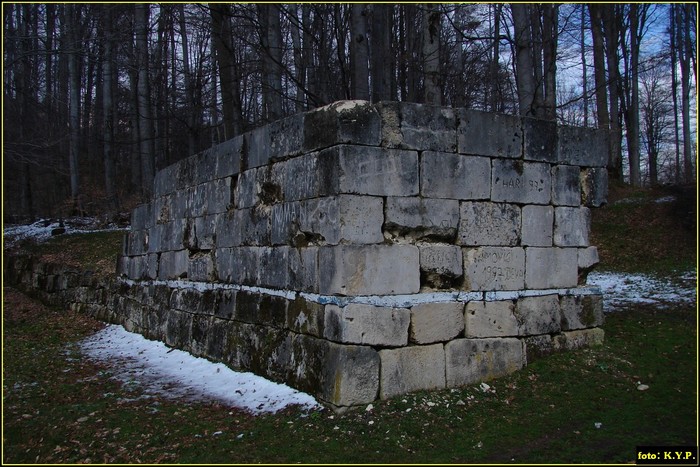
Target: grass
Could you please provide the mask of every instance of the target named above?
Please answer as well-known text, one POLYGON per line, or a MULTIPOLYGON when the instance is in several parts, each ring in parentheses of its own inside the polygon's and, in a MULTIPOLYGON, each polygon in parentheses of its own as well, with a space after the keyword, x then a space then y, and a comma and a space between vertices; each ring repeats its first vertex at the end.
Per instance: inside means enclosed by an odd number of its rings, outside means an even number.
MULTIPOLYGON (((494 391, 484 391, 477 386, 402 396, 341 414, 324 411, 305 412, 293 407, 277 414, 256 416, 212 402, 146 398, 137 386, 112 380, 109 366, 82 358, 75 343, 103 326, 91 318, 43 305, 10 288, 4 288, 3 463, 11 463, 381 463, 632 463, 637 445, 697 445, 697 309, 684 304, 663 310, 641 304, 607 316, 605 344, 599 347, 554 355, 537 361, 522 370, 489 383, 494 391), (639 382, 650 386, 646 391, 636 389, 639 382)), ((610 223, 638 222, 638 204, 620 203, 593 213, 593 243, 598 245, 606 269, 664 274, 692 263, 690 241, 668 216, 658 221, 663 227, 637 230, 629 226, 626 237, 636 245, 662 242, 666 235, 676 235, 675 248, 658 246, 617 254, 611 243, 617 236, 600 229, 610 223)), ((89 256, 105 239, 86 246, 61 244, 62 251, 72 251, 88 263, 99 264, 106 260, 89 256)), ((642 192, 639 196, 650 210, 655 194, 642 192)))

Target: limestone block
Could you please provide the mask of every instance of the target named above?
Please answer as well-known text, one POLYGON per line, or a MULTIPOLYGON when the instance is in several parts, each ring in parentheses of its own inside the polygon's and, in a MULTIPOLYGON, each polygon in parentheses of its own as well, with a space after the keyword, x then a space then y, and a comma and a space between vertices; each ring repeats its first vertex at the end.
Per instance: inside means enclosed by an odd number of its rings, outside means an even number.
POLYGON ((554 208, 550 206, 528 205, 522 208, 522 245, 527 246, 532 246, 551 247, 553 244, 553 234, 554 208))
POLYGON ((482 245, 487 246, 514 246, 520 244, 521 228, 521 209, 517 206, 511 204, 484 202, 461 202, 460 207, 460 220, 457 244, 468 246, 482 245))
POLYGON ((574 350, 582 348, 602 345, 604 341, 604 330, 599 328, 591 328, 564 332, 554 337, 554 346, 559 350, 574 350))
POLYGON ((220 214, 214 214, 193 219, 193 230, 190 234, 194 236, 197 248, 205 250, 212 249, 216 247, 217 230, 216 230, 220 214))
POLYGON ((522 151, 522 132, 520 119, 510 115, 490 113, 468 109, 458 109, 459 126, 457 130, 458 152, 463 154, 478 155, 505 158, 520 158, 522 151))
POLYGON ((581 127, 574 127, 560 126, 558 129, 558 160, 564 163, 586 167, 606 167, 609 153, 609 132, 605 130, 581 127))
POLYGON ((226 178, 214 180, 200 185, 205 187, 206 205, 205 207, 207 214, 213 214, 226 212, 229 207, 232 207, 233 195, 231 183, 231 177, 226 177, 226 178))
POLYGON ((383 242, 382 226, 384 218, 382 198, 368 196, 340 195, 332 197, 319 198, 300 202, 299 230, 309 238, 325 244, 334 245, 341 243, 364 244, 379 243, 383 242))
POLYGON ((518 323, 518 327, 519 335, 523 336, 554 333, 561 331, 561 317, 559 299, 557 295, 547 295, 543 296, 522 297, 518 301, 515 308, 515 316, 518 323))
POLYGON ((525 265, 525 253, 522 247, 480 247, 463 250, 466 290, 479 290, 483 291, 496 290, 520 290, 524 287, 525 265))
POLYGON ((146 265, 146 269, 147 269, 146 273, 148 279, 154 280, 158 278, 159 260, 159 254, 155 253, 150 253, 147 255, 146 265))
POLYGON ((326 305, 324 317, 324 333, 323 337, 335 342, 387 347, 395 347, 408 345, 408 331, 411 315, 408 309, 402 308, 380 307, 361 304, 349 304, 342 308, 335 305, 326 305))
POLYGON ((202 315, 196 315, 192 317, 190 348, 190 353, 195 356, 205 356, 207 351, 207 343, 209 339, 208 335, 211 329, 212 319, 210 316, 202 315))
POLYGON ((598 167, 600 168, 590 168, 582 170, 580 176, 581 192, 582 202, 584 206, 591 207, 599 207, 607 204, 608 184, 608 178, 607 169, 598 167))
POLYGON ((529 364, 543 357, 553 354, 558 350, 555 345, 551 335, 547 334, 542 335, 528 336, 523 339, 523 343, 525 350, 526 360, 526 364, 529 364))
POLYGON ((301 207, 299 202, 286 202, 275 204, 271 206, 270 216, 271 242, 272 245, 288 245, 293 244, 293 240, 294 236, 298 231, 301 207))
POLYGON ((275 247, 261 247, 259 250, 259 264, 260 268, 258 276, 258 285, 265 287, 279 289, 289 289, 289 252, 290 248, 287 246, 277 246, 275 247))
POLYGON ((189 258, 188 270, 187 271, 187 276, 190 280, 208 282, 215 280, 214 269, 214 262, 212 256, 208 253, 199 252, 189 258))
POLYGON ((592 246, 590 247, 578 249, 578 285, 585 285, 588 274, 589 274, 599 262, 599 255, 596 247, 592 246))
MULTIPOLYGON (((216 236, 216 248, 224 248, 238 246, 242 245, 242 228, 241 215, 239 210, 235 210, 220 214, 215 220, 216 224, 215 225, 214 232, 216 236)), ((198 225, 195 221, 195 227, 198 225)))
POLYGON ((297 114, 275 121, 269 124, 270 147, 270 159, 274 160, 290 156, 294 156, 300 154, 302 150, 304 135, 304 114, 297 114))
POLYGON ((160 254, 158 273, 158 279, 164 280, 179 279, 187 276, 189 262, 187 250, 181 250, 177 251, 166 251, 160 254))
POLYGON ((437 107, 421 104, 402 102, 381 102, 377 107, 382 117, 382 143, 388 147, 398 147, 407 149, 428 150, 452 152, 456 152, 456 121, 454 109, 446 107, 437 107))
POLYGON ((193 185, 204 183, 215 179, 216 171, 216 155, 212 147, 192 156, 191 155, 192 163, 196 166, 195 176, 193 181, 193 185))
POLYGON ((457 200, 436 199, 413 197, 388 197, 386 201, 385 216, 385 230, 396 236, 407 236, 411 238, 418 239, 426 237, 450 240, 454 239, 459 221, 459 204, 457 200))
POLYGON ((561 165, 557 165, 551 168, 552 174, 552 201, 554 205, 563 206, 579 206, 581 202, 580 174, 581 170, 578 166, 561 165))
POLYGON ((453 245, 427 243, 418 245, 419 251, 421 278, 422 284, 437 288, 449 288, 460 285, 457 283, 463 276, 463 258, 461 249, 457 246, 453 245))
MULTIPOLYGON (((345 345, 332 343, 328 343, 326 351, 314 357, 322 362, 323 370, 322 387, 319 397, 323 400, 339 407, 344 407, 369 403, 376 399, 380 384, 380 357, 377 351, 367 346, 345 345)), ((296 374, 301 373, 300 369, 296 369, 296 374)))
POLYGON ((557 162, 557 152, 557 127, 556 122, 531 118, 523 118, 522 120, 524 139, 524 160, 530 160, 552 162, 557 162))
POLYGON ((156 172, 153 185, 154 189, 154 197, 160 197, 175 192, 178 188, 178 184, 177 173, 179 168, 177 164, 173 164, 156 172))
POLYGON ((420 390, 439 389, 445 387, 445 353, 442 343, 423 346, 412 346, 395 349, 388 349, 380 350, 381 367, 379 393, 381 399, 387 399, 394 396, 420 390))
POLYGON ((153 206, 150 202, 139 205, 134 209, 131 214, 131 220, 130 225, 132 231, 145 230, 153 226, 154 221, 153 218, 153 206))
POLYGON ((236 209, 249 208, 255 206, 259 200, 258 195, 261 187, 258 180, 258 170, 253 169, 242 171, 238 176, 234 188, 234 201, 236 209))
POLYGON ((264 166, 268 163, 270 156, 270 129, 269 124, 252 130, 243 135, 245 139, 241 153, 242 156, 240 164, 242 170, 264 166))
POLYGON ((372 104, 366 101, 354 100, 356 101, 339 101, 304 114, 303 151, 322 149, 337 144, 349 143, 372 146, 378 146, 380 142, 380 118, 379 114, 372 104))
POLYGON ((239 244, 242 245, 270 245, 270 208, 258 207, 256 208, 235 210, 233 213, 233 227, 232 231, 233 237, 233 245, 239 244))
POLYGON ((194 156, 190 156, 176 163, 177 169, 176 177, 178 190, 194 186, 198 177, 197 174, 198 167, 197 166, 197 161, 194 156))
POLYGON ((132 228, 127 234, 127 245, 128 245, 126 253, 130 256, 141 255, 148 253, 148 232, 145 230, 135 230, 132 228))
POLYGON ((419 188, 418 157, 417 152, 397 149, 385 149, 376 147, 341 145, 322 153, 319 157, 323 160, 336 151, 339 169, 337 176, 337 190, 330 194, 341 193, 382 196, 413 196, 418 194, 419 188))
POLYGON ((163 196, 153 199, 153 206, 154 224, 163 224, 171 221, 175 219, 172 212, 172 202, 173 198, 177 194, 171 194, 163 196))
POLYGON ((216 302, 216 306, 213 311, 215 317, 220 319, 229 320, 233 319, 236 314, 236 308, 237 290, 225 289, 221 291, 219 299, 216 302))
POLYGON ((582 296, 562 296, 560 300, 561 318, 561 327, 563 331, 567 331, 601 326, 604 320, 603 309, 603 299, 602 295, 586 295, 582 296))
POLYGON ((133 256, 126 259, 126 263, 127 277, 133 280, 139 280, 147 278, 147 255, 142 255, 140 256, 133 256))
POLYGON ((338 245, 319 248, 319 289, 321 294, 361 295, 404 294, 417 293, 420 288, 419 265, 419 255, 418 248, 412 245, 338 245))
POLYGON ((175 310, 169 310, 166 320, 164 340, 167 346, 183 349, 188 349, 191 336, 191 329, 192 315, 186 312, 175 310))
POLYGON ((261 247, 244 247, 230 248, 230 257, 228 261, 219 261, 221 255, 217 254, 217 269, 220 280, 224 277, 230 277, 230 281, 237 284, 250 285, 254 286, 259 284, 261 247), (228 271, 220 269, 218 266, 221 262, 221 266, 228 266, 228 271))
POLYGON ((589 244, 589 236, 591 221, 591 214, 589 209, 585 207, 556 207, 555 212, 554 233, 553 237, 554 245, 564 247, 574 246, 577 247, 587 247, 589 244))
POLYGON ((529 204, 549 204, 551 199, 551 178, 549 164, 533 162, 524 162, 517 160, 497 159, 492 162, 492 173, 491 200, 529 204))
POLYGON ((281 171, 283 179, 282 190, 284 200, 288 202, 312 198, 319 196, 321 188, 319 161, 319 153, 306 154, 281 162, 274 164, 274 168, 281 171))
POLYGON ((424 151, 421 156, 421 171, 420 190, 422 196, 433 198, 445 198, 463 200, 469 200, 488 199, 490 195, 491 161, 488 157, 470 156, 440 152, 424 151))
POLYGON ((171 293, 168 305, 169 308, 190 313, 198 313, 202 311, 201 307, 202 305, 202 292, 193 288, 174 288, 171 293))
POLYGON ((288 329, 294 332, 312 335, 318 337, 323 337, 324 333, 325 310, 328 305, 319 304, 319 303, 306 300, 298 295, 294 300, 289 302, 287 309, 287 321, 286 325, 288 329))
POLYGON ((488 338, 486 339, 457 339, 445 344, 446 372, 446 381, 447 387, 457 387, 490 380, 513 372, 523 368, 524 360, 522 344, 517 338, 488 338))
POLYGON ((295 248, 289 248, 289 282, 291 290, 316 293, 319 291, 319 278, 318 247, 308 246, 309 247, 295 248))
POLYGON ((170 208, 170 219, 173 220, 192 216, 191 209, 193 190, 191 186, 180 190, 169 196, 171 196, 169 208, 170 208))
POLYGON ((564 287, 575 287, 577 284, 577 275, 578 273, 577 262, 578 257, 576 248, 548 248, 530 247, 526 249, 525 262, 525 287, 529 289, 542 289, 564 287))
POLYGON ((503 337, 518 335, 518 324, 514 312, 515 306, 512 301, 472 301, 467 303, 464 316, 465 320, 465 337, 470 338, 503 337))
POLYGON ((413 306, 410 311, 410 330, 409 337, 411 343, 418 344, 431 344, 431 343, 448 341, 461 334, 464 329, 464 304, 460 302, 445 302, 443 303, 426 303, 413 306))
POLYGON ((223 178, 237 175, 240 171, 241 151, 243 147, 244 137, 240 135, 219 144, 214 148, 216 161, 215 178, 223 178))

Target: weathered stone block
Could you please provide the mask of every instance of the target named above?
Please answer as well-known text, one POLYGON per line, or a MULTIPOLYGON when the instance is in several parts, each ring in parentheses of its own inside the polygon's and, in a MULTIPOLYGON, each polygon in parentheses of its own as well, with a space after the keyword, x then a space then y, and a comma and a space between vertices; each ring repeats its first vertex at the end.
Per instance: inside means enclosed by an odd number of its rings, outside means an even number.
POLYGON ((149 202, 138 206, 132 211, 131 216, 131 231, 145 230, 153 226, 154 221, 153 217, 153 205, 149 202))
POLYGON ((577 284, 577 276, 578 272, 577 263, 577 248, 545 248, 531 247, 526 249, 525 274, 525 286, 529 289, 542 289, 562 287, 575 287, 577 284))
POLYGON ((554 245, 565 247, 573 246, 578 247, 587 247, 589 244, 589 237, 591 218, 591 214, 589 209, 585 207, 580 207, 576 208, 570 207, 557 207, 555 210, 554 235, 553 237, 554 245))
POLYGON ((410 245, 338 245, 319 248, 319 291, 323 294, 361 295, 404 294, 417 293, 420 288, 419 265, 419 253, 417 247, 410 245))
POLYGON ((581 204, 580 169, 578 166, 559 165, 552 167, 552 201, 554 205, 565 206, 578 206, 581 204))
POLYGON ((212 249, 216 247, 217 229, 219 214, 215 214, 193 219, 193 229, 190 235, 191 242, 193 238, 197 249, 206 250, 212 249))
POLYGON ((197 281, 203 281, 203 282, 215 280, 214 269, 214 262, 212 256, 208 253, 199 252, 189 258, 188 270, 187 271, 187 276, 190 280, 197 281))
POLYGON ((515 316, 518 323, 518 327, 519 335, 523 336, 555 333, 561 331, 561 319, 559 299, 557 295, 525 297, 519 299, 515 308, 515 316))
POLYGON ((458 153, 505 158, 519 158, 522 153, 522 132, 520 119, 511 115, 489 113, 470 109, 458 109, 459 125, 457 131, 458 153))
POLYGON ((261 247, 259 250, 259 264, 260 268, 258 276, 258 286, 280 289, 289 289, 289 270, 290 272, 289 252, 290 248, 286 246, 277 246, 275 247, 261 247))
POLYGON ((551 335, 547 334, 531 336, 523 337, 523 344, 525 349, 526 363, 529 364, 541 358, 552 354, 558 350, 555 345, 551 335))
POLYGON ((493 339, 457 339, 445 344, 446 372, 446 381, 447 387, 456 387, 493 379, 513 372, 523 368, 524 362, 522 343, 516 338, 495 338, 493 339))
POLYGON ((515 306, 512 301, 494 301, 490 302, 480 301, 473 301, 467 303, 464 315, 465 321, 465 337, 470 338, 503 337, 518 335, 518 324, 514 312, 515 306))
POLYGON ((603 299, 602 295, 586 295, 582 296, 562 296, 560 300, 561 318, 561 327, 563 331, 567 331, 601 326, 604 320, 603 309, 603 299))
POLYGON ((290 273, 289 281, 291 289, 300 291, 317 293, 319 290, 319 280, 318 247, 309 246, 300 248, 289 248, 289 261, 290 273))
POLYGON ((235 210, 220 214, 216 219, 216 224, 214 229, 216 237, 216 248, 224 248, 240 246, 242 242, 242 228, 239 211, 235 210))
POLYGON ((585 329, 563 332, 553 338, 555 348, 558 350, 574 350, 586 347, 590 347, 602 345, 604 341, 604 330, 600 328, 593 328, 591 329, 585 329))
POLYGON ((609 153, 609 131, 582 127, 574 127, 560 126, 558 129, 558 161, 564 163, 586 167, 606 167, 609 153))
POLYGON ((513 202, 525 204, 549 204, 551 199, 551 178, 549 164, 533 162, 523 162, 518 160, 497 159, 492 162, 491 191, 491 201, 498 201, 513 202))
POLYGON ((420 190, 422 196, 433 198, 445 198, 463 200, 469 200, 488 199, 490 195, 491 165, 491 159, 484 157, 459 155, 450 153, 425 151, 421 156, 421 167, 420 190))
POLYGON ((281 179, 283 180, 282 189, 283 197, 285 201, 296 201, 315 197, 319 196, 321 188, 319 161, 319 153, 311 153, 302 155, 285 161, 276 163, 274 167, 276 171, 281 171, 281 179))
POLYGON ((589 168, 581 171, 580 178, 582 203, 588 207, 599 207, 607 204, 608 184, 608 176, 607 169, 603 168, 589 168))
POLYGON ((431 343, 448 341, 460 335, 464 329, 464 304, 460 302, 445 302, 443 303, 431 303, 419 304, 412 307, 410 311, 410 321, 411 321, 409 338, 412 343, 419 344, 431 344, 431 343))
POLYGON ((299 333, 312 335, 318 337, 323 337, 324 333, 325 313, 326 305, 306 300, 298 295, 294 300, 289 303, 287 309, 287 328, 294 332, 299 333))
POLYGON ((398 395, 420 390, 445 388, 445 354, 442 343, 424 346, 413 346, 394 349, 386 349, 378 351, 381 361, 380 383, 379 392, 380 398, 385 399, 398 395))
POLYGON ((459 221, 459 204, 457 200, 436 199, 413 197, 388 197, 386 202, 384 228, 391 236, 407 236, 414 239, 429 237, 450 240, 454 239, 459 221))
POLYGON ((248 208, 255 206, 259 200, 258 195, 260 191, 260 185, 258 179, 258 170, 254 169, 250 169, 241 172, 237 177, 233 188, 234 194, 234 204, 237 209, 248 208))
POLYGON ((524 160, 530 160, 552 162, 557 162, 557 127, 556 122, 531 118, 523 118, 522 120, 524 139, 524 160))
POLYGON ((306 235, 309 240, 325 244, 334 245, 341 243, 366 244, 383 242, 382 225, 384 219, 382 198, 366 196, 340 195, 339 196, 314 199, 300 202, 299 231, 306 235))
POLYGON ((244 141, 241 153, 241 170, 245 170, 263 166, 267 164, 271 155, 270 150, 270 127, 266 125, 252 130, 244 134, 244 141))
POLYGON ((590 247, 578 249, 578 285, 585 285, 588 274, 589 274, 599 262, 599 255, 596 247, 592 246, 590 247))
POLYGON ((366 101, 355 100, 357 101, 340 101, 314 110, 304 115, 304 126, 303 147, 304 151, 321 149, 337 144, 349 143, 373 146, 378 146, 380 142, 380 118, 379 114, 372 104, 366 101))
POLYGON ((216 302, 216 306, 213 311, 215 317, 220 319, 229 320, 233 319, 236 314, 236 308, 237 290, 225 289, 221 291, 219 298, 216 302))
POLYGON ((514 246, 520 244, 521 226, 521 209, 517 206, 511 204, 484 202, 461 202, 460 207, 460 221, 457 239, 458 244, 468 246, 482 245, 487 246, 514 246))
POLYGON ((553 232, 554 208, 550 206, 530 205, 522 207, 522 236, 521 243, 525 246, 533 246, 550 247, 553 243, 553 232))
POLYGON ((241 152, 243 145, 244 137, 241 135, 221 143, 214 148, 216 163, 215 178, 223 178, 237 175, 240 171, 241 152))
POLYGON ((297 114, 275 121, 269 124, 270 147, 270 159, 272 160, 300 154, 303 148, 304 132, 304 114, 297 114))
POLYGON ((321 354, 316 357, 323 362, 323 383, 320 398, 337 407, 344 407, 368 403, 376 399, 380 383, 380 357, 377 351, 367 346, 345 345, 328 343, 327 352, 321 354))
POLYGON ((382 102, 377 106, 382 116, 382 141, 389 147, 398 147, 408 149, 430 150, 452 152, 456 152, 456 122, 454 110, 446 107, 435 107, 421 104, 401 102, 382 102))
POLYGON ((178 188, 178 182, 177 175, 179 167, 176 163, 156 172, 153 185, 154 191, 154 197, 160 197, 175 192, 178 188))
POLYGON ((259 284, 261 247, 245 247, 229 248, 230 256, 227 262, 224 258, 220 259, 223 255, 217 254, 217 271, 221 281, 225 277, 230 277, 230 281, 237 284, 250 285, 254 286, 259 284), (228 270, 219 268, 219 263, 228 270))
POLYGON ((451 245, 427 243, 418 245, 420 262, 421 282, 422 286, 428 286, 440 289, 456 287, 463 276, 463 258, 461 249, 455 245, 451 245))
POLYGON ((396 347, 408 345, 408 331, 411 315, 408 309, 400 308, 379 307, 370 305, 356 304, 349 304, 342 308, 335 305, 326 305, 323 337, 336 342, 388 347, 396 347))
POLYGON ((181 250, 179 251, 166 251, 160 254, 158 273, 158 279, 164 280, 179 279, 187 276, 189 261, 188 250, 181 250))
POLYGON ((522 248, 494 247, 481 247, 477 248, 464 249, 465 290, 518 290, 523 288, 525 271, 525 253, 522 248))
POLYGON ((133 229, 127 233, 127 249, 126 254, 130 256, 142 255, 148 253, 148 232, 145 230, 135 230, 133 229))
POLYGON ((419 189, 418 157, 417 152, 397 149, 386 149, 375 147, 342 145, 337 147, 339 168, 337 193, 362 194, 380 196, 413 196, 418 194, 419 189))

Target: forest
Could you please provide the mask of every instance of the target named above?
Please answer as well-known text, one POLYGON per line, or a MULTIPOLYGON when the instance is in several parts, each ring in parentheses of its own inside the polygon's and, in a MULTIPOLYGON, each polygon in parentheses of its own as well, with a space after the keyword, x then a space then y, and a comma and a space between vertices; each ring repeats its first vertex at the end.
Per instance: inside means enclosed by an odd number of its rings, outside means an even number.
POLYGON ((242 133, 275 120, 344 99, 409 101, 431 105, 461 107, 553 120, 561 124, 601 128, 611 130, 608 171, 611 181, 638 186, 694 183, 696 166, 696 3, 557 4, 331 3, 247 4, 213 3, 3 3, 3 222, 76 215, 113 217, 150 197, 155 173, 164 167, 242 133))

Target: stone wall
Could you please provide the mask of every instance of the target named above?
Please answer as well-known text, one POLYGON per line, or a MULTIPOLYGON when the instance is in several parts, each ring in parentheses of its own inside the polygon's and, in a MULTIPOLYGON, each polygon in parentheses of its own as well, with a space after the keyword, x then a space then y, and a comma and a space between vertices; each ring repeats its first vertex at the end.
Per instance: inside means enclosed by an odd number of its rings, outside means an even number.
POLYGON ((440 108, 414 104, 343 101, 261 127, 158 172, 152 201, 135 208, 119 266, 119 291, 99 313, 101 318, 125 324, 127 328, 179 348, 292 385, 339 409, 416 390, 451 387, 487 380, 517 370, 540 355, 602 342, 602 297, 598 289, 584 285, 587 272, 598 262, 596 247, 589 245, 590 209, 605 203, 607 188, 607 133, 594 129, 557 127, 554 123, 462 109, 440 108))

